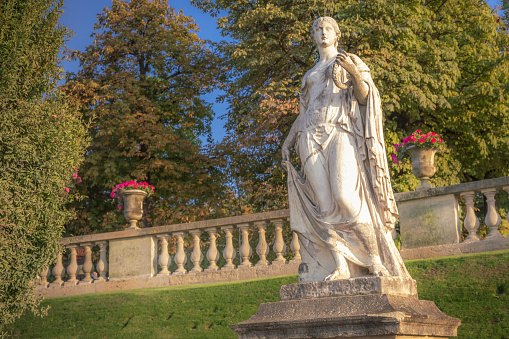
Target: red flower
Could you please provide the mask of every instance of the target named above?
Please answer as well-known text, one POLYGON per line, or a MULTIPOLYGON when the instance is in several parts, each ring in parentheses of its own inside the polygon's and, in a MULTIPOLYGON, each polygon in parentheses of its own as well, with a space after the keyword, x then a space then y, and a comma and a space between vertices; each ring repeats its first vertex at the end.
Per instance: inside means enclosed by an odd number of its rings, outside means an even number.
POLYGON ((420 143, 424 143, 425 141, 425 139, 419 139, 418 143, 419 142, 420 143))
POLYGON ((438 141, 434 138, 432 138, 431 141, 431 143, 434 143, 438 141))

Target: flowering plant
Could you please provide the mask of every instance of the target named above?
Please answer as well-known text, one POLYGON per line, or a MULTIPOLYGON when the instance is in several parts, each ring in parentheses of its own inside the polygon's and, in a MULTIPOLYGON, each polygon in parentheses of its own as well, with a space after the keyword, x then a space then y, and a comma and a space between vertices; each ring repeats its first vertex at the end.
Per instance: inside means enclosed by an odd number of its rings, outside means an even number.
POLYGON ((403 139, 401 144, 394 144, 395 149, 396 153, 391 156, 394 163, 398 164, 402 160, 407 157, 406 151, 409 147, 413 146, 423 148, 427 147, 441 151, 445 148, 445 144, 443 140, 438 133, 430 132, 423 134, 421 130, 417 130, 408 136, 403 139))
POLYGON ((113 188, 110 194, 111 198, 115 199, 115 196, 118 200, 118 204, 117 206, 120 211, 123 207, 123 201, 122 197, 120 193, 127 190, 135 190, 135 189, 144 191, 147 193, 147 197, 151 196, 154 191, 154 186, 150 185, 146 182, 136 182, 135 180, 131 180, 117 185, 113 188))
MULTIPOLYGON (((72 178, 76 180, 76 184, 79 183, 83 182, 82 181, 81 177, 78 176, 78 167, 75 167, 74 172, 72 175, 72 178)), ((71 188, 65 187, 63 189, 65 193, 65 194, 69 194, 71 188)))

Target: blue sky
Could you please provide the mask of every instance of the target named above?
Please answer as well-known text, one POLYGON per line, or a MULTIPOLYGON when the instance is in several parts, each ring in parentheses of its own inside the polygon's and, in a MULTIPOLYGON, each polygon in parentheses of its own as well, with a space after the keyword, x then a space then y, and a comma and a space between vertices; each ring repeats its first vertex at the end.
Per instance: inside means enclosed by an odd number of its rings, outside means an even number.
MULTIPOLYGON (((111 0, 65 0, 63 8, 64 12, 60 22, 73 30, 75 34, 67 44, 67 48, 74 49, 82 51, 94 41, 90 37, 95 23, 97 14, 101 12, 103 8, 111 6, 111 0)), ((188 16, 192 16, 199 26, 201 31, 197 33, 200 38, 215 41, 219 41, 224 40, 217 28, 216 19, 211 17, 200 10, 191 5, 189 0, 169 0, 169 4, 177 10, 183 10, 184 14, 188 16)), ((206 100, 212 103, 216 117, 213 122, 212 127, 212 135, 215 141, 221 141, 225 134, 224 125, 225 121, 218 118, 226 113, 227 105, 215 103, 215 99, 221 93, 215 92, 203 97, 206 100)), ((79 66, 77 62, 63 62, 64 69, 69 72, 76 72, 79 66)), ((488 0, 488 4, 493 7, 500 4, 501 0, 488 0)))

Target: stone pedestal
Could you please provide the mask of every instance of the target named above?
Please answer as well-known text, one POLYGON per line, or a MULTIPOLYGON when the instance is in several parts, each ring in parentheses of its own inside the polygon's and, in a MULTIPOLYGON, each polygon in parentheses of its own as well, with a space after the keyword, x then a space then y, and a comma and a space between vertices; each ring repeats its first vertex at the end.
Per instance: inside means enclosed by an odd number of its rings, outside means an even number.
POLYGON ((461 320, 444 315, 433 302, 418 299, 415 281, 384 277, 364 277, 330 282, 315 282, 282 286, 280 293, 281 301, 261 304, 255 315, 246 321, 231 326, 241 338, 399 338, 446 338, 455 336, 461 320))
POLYGON ((155 276, 157 273, 157 241, 155 237, 151 236, 136 237, 117 239, 113 239, 109 241, 109 279, 121 279, 130 277, 149 276, 155 276))
POLYGON ((455 244, 461 242, 461 226, 458 211, 458 204, 456 196, 452 193, 447 195, 428 197, 403 201, 398 202, 400 229, 402 248, 412 248, 445 244, 455 244))

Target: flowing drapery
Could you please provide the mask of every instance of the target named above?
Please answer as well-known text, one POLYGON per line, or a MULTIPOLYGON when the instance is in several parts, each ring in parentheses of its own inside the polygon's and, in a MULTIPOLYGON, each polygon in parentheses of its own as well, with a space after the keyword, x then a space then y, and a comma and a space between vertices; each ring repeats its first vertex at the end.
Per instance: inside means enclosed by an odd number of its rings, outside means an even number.
MULTIPOLYGON (((391 275, 410 278, 391 236, 398 214, 390 180, 383 136, 380 96, 371 78, 368 67, 355 55, 350 55, 369 88, 369 92, 366 105, 359 105, 352 87, 341 89, 334 85, 332 67, 334 59, 322 67, 315 68, 304 76, 301 94, 301 115, 297 121, 296 149, 301 161, 301 168, 299 172, 286 160, 284 164, 288 171, 288 186, 291 226, 298 234, 302 245, 301 253, 305 266, 300 269, 299 275, 301 282, 322 280, 336 268, 332 252, 337 252, 347 259, 352 277, 366 275, 373 264, 372 253, 377 252, 383 265, 391 275), (375 245, 365 240, 374 234, 376 241, 375 245)), ((349 79, 346 71, 342 68, 339 73, 340 81, 346 83, 349 79)))

